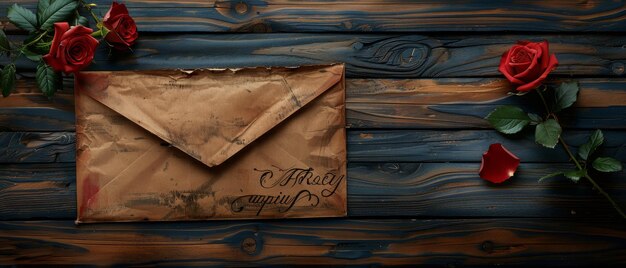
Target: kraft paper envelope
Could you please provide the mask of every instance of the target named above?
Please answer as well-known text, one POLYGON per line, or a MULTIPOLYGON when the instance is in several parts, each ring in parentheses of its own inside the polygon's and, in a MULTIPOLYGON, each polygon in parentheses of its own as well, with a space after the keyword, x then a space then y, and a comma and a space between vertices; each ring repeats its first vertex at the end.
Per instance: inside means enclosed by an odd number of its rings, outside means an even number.
POLYGON ((106 221, 151 221, 304 217, 333 217, 346 215, 346 154, 344 65, 329 65, 292 68, 251 68, 218 70, 208 69, 198 70, 94 72, 76 74, 77 156, 78 223, 106 221))

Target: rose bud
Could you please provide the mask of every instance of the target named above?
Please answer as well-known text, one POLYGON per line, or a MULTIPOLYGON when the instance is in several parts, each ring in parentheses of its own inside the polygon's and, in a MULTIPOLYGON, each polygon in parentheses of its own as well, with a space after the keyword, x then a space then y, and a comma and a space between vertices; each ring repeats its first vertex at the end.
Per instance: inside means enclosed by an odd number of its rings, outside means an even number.
POLYGON ((54 23, 55 34, 48 54, 43 56, 43 60, 57 72, 73 73, 81 70, 87 67, 93 60, 95 50, 99 42, 91 34, 94 30, 81 26, 76 26, 70 27, 67 22, 54 23))
POLYGON ((135 22, 129 14, 128 10, 124 4, 120 4, 113 2, 111 7, 105 15, 103 19, 103 24, 109 31, 105 37, 106 41, 115 48, 119 50, 126 50, 134 44, 138 36, 137 29, 135 22))
POLYGON ((512 176, 513 176, 520 162, 520 159, 503 147, 499 142, 495 144, 491 144, 487 152, 484 153, 482 157, 482 161, 479 172, 480 177, 494 183, 502 183, 512 176))
POLYGON ((547 41, 538 42, 518 41, 511 49, 504 53, 500 61, 499 70, 514 86, 516 91, 521 92, 527 92, 538 87, 546 79, 547 75, 557 67, 558 63, 556 56, 549 54, 549 45, 547 41))

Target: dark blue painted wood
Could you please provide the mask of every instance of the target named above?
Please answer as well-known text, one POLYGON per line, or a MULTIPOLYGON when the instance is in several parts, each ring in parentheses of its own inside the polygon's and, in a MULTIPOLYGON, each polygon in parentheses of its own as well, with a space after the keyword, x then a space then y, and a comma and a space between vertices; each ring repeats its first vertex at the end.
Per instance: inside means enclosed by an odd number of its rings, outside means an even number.
MULTIPOLYGON (((497 186, 480 179, 477 174, 480 163, 348 163, 348 215, 352 217, 534 217, 569 217, 578 218, 618 216, 605 199, 594 191, 589 183, 585 181, 575 184, 563 177, 557 177, 538 184, 538 178, 555 171, 573 169, 573 164, 522 164, 514 177, 504 184, 497 186)), ((56 163, 52 164, 0 164, 0 220, 56 219, 73 220, 76 215, 75 163, 56 163)), ((592 174, 606 190, 620 203, 626 203, 626 172, 606 174, 592 174)))
MULTIPOLYGON (((130 0, 126 2, 141 31, 146 32, 302 32, 389 32, 496 31, 588 32, 595 31, 623 32, 626 27, 626 12, 623 1, 598 0, 592 1, 514 1, 464 0, 442 1, 425 0, 417 1, 370 1, 354 0, 330 1, 326 0, 306 1, 223 0, 217 1, 188 0, 181 1, 130 0)), ((99 14, 104 14, 110 4, 111 0, 97 0, 99 14)), ((0 17, 5 17, 6 7, 14 1, 3 1, 0 5, 0 17)), ((25 7, 35 9, 35 0, 19 0, 25 7)))
MULTIPOLYGON (((535 144, 533 134, 528 131, 519 135, 505 136, 493 130, 450 130, 446 131, 430 130, 349 130, 347 137, 348 161, 355 162, 480 162, 482 153, 493 143, 501 143, 519 157, 526 163, 545 162, 568 162, 567 156, 560 146, 555 149, 546 148, 535 144)), ((75 136, 73 132, 0 132, 0 163, 48 163, 55 162, 62 163, 74 161, 75 153, 75 136)), ((604 131, 605 141, 601 150, 602 155, 611 156, 626 163, 626 131, 604 131)), ((563 134, 564 139, 574 151, 582 144, 586 142, 592 131, 570 131, 563 134)))
MULTIPOLYGON (((626 36, 618 35, 456 35, 439 36, 374 34, 370 35, 334 34, 176 34, 143 35, 134 48, 134 53, 111 53, 102 45, 90 70, 138 70, 184 68, 267 66, 294 66, 346 62, 346 77, 383 78, 469 77, 502 76, 497 70, 502 53, 510 48, 517 40, 528 39, 537 41, 546 39, 552 44, 551 51, 557 55, 561 65, 552 73, 556 76, 620 76, 625 74, 626 50, 622 46, 626 41, 626 36)), ((18 69, 32 70, 36 64, 23 58, 17 62, 18 69)), ((0 64, 7 63, 6 58, 0 58, 0 64)))
POLYGON ((501 267, 525 265, 532 266, 606 266, 626 261, 626 231, 623 225, 601 220, 589 221, 575 221, 539 218, 535 219, 441 219, 437 220, 409 219, 382 220, 378 219, 346 220, 315 219, 282 221, 215 221, 211 222, 148 224, 135 223, 82 225, 76 228, 72 221, 0 222, 0 239, 3 243, 3 253, 0 257, 0 263, 35 264, 81 264, 151 266, 156 265, 181 266, 241 266, 294 265, 298 264, 378 266, 384 264, 437 267, 497 265, 501 267))
MULTIPOLYGON (((519 105, 529 112, 540 114, 545 113, 538 97, 533 92, 521 97, 506 95, 511 87, 505 79, 462 78, 438 79, 347 79, 346 86, 347 127, 354 129, 358 128, 373 129, 387 128, 400 129, 456 129, 463 128, 478 129, 491 128, 483 118, 499 105, 519 105)), ((65 80, 65 89, 56 93, 52 99, 42 96, 37 88, 33 79, 19 79, 18 88, 10 98, 0 98, 0 130, 9 131, 74 131, 75 127, 72 78, 65 80)), ((626 80, 601 78, 569 79, 579 82, 581 89, 576 106, 560 113, 560 119, 565 128, 584 129, 626 129, 626 80)), ((553 81, 556 86, 560 81, 553 81)))

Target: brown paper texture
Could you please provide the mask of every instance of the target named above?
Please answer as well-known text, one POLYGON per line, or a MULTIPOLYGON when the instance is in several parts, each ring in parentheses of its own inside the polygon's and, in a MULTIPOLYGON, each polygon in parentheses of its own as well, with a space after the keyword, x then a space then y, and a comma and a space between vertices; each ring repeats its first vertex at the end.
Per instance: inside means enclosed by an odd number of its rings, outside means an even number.
POLYGON ((290 68, 248 68, 235 70, 153 71, 86 72, 76 74, 77 156, 78 222, 123 221, 152 221, 310 217, 333 217, 346 215, 346 154, 344 65, 292 67, 290 68))

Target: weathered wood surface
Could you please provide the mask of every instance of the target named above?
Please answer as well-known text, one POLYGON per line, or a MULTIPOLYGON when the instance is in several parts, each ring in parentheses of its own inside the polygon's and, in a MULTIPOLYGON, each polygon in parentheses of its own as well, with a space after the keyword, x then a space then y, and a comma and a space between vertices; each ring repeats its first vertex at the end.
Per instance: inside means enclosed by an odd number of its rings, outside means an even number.
MULTIPOLYGON (((533 0, 529 1, 491 1, 487 0, 473 1, 465 0, 443 1, 426 0, 418 1, 379 1, 343 0, 337 1, 315 0, 311 1, 261 0, 189 1, 132 0, 125 1, 142 32, 162 32, 166 31, 187 32, 372 32, 475 31, 546 31, 579 32, 596 31, 623 32, 626 28, 626 9, 622 1, 597 0, 587 1, 570 1, 566 0, 548 1, 533 0)), ((0 20, 11 30, 16 29, 6 22, 6 7, 15 1, 31 9, 35 9, 35 0, 9 0, 0 3, 0 20)), ((111 0, 97 0, 99 13, 105 14, 111 0)))
MULTIPOLYGON (((607 202, 584 181, 575 184, 562 177, 538 184, 537 178, 556 170, 571 168, 561 149, 541 149, 528 134, 509 138, 487 129, 483 117, 497 105, 533 102, 533 94, 522 98, 505 96, 508 86, 497 71, 500 55, 518 39, 548 40, 561 63, 552 76, 581 82, 580 102, 560 116, 567 128, 565 136, 575 151, 595 127, 604 129, 608 141, 602 152, 626 162, 626 80, 619 77, 626 73, 626 4, 622 1, 600 0, 576 1, 466 1, 341 0, 337 1, 241 0, 212 1, 198 0, 126 0, 142 34, 134 53, 109 55, 109 50, 99 50, 93 70, 116 70, 261 66, 289 66, 338 62, 347 62, 349 147, 348 200, 350 218, 329 220, 241 221, 75 225, 74 109, 71 79, 65 79, 65 89, 50 100, 39 95, 31 79, 20 79, 18 93, 0 101, 0 132, 0 140, 0 264, 36 264, 232 265, 358 264, 374 266, 385 264, 456 266, 605 266, 626 263, 626 227, 607 202), (497 187, 477 177, 481 153, 493 142, 501 142, 523 159, 515 178, 497 187), (276 32, 265 34, 237 34, 233 32, 276 32)), ((626 204, 626 172, 593 175, 620 204, 626 204)), ((26 36, 5 21, 6 7, 15 1, 34 9, 35 0, 0 1, 0 27, 9 31, 11 40, 18 41, 26 36)), ((35 65, 24 60, 17 63, 21 71, 31 72, 35 65)), ((111 1, 96 0, 103 14, 111 1)))
MULTIPOLYGON (((348 161, 357 162, 480 162, 481 156, 491 143, 501 143, 513 152, 527 163, 541 162, 556 163, 569 161, 561 147, 554 149, 545 148, 535 144, 532 132, 514 136, 505 136, 493 130, 451 130, 447 131, 431 130, 376 130, 366 131, 348 130, 347 137, 348 161)), ((75 154, 75 132, 0 132, 0 163, 61 163, 74 162, 75 154)), ((626 163, 626 130, 604 130, 605 141, 600 150, 603 155, 610 156, 626 163)), ((564 139, 574 151, 587 141, 592 131, 569 131, 563 134, 564 139)))
MULTIPOLYGON (((375 129, 384 128, 429 129, 490 128, 483 118, 498 105, 509 104, 519 105, 530 111, 543 114, 542 108, 535 94, 529 94, 523 97, 506 95, 511 88, 506 80, 493 78, 468 78, 464 79, 350 79, 346 80, 347 124, 349 128, 360 128, 375 129)), ((54 98, 50 99, 43 96, 35 86, 33 79, 19 79, 16 91, 8 98, 0 98, 0 130, 7 131, 74 131, 75 127, 74 104, 72 79, 66 79, 63 91, 57 92, 54 98)), ((578 80, 581 88, 577 105, 562 114, 561 120, 566 128, 593 129, 626 129, 626 79, 587 78, 578 80)))
MULTIPOLYGON (((346 75, 350 78, 409 78, 502 76, 497 70, 502 53, 519 39, 549 40, 552 54, 556 52, 560 65, 552 74, 556 76, 621 76, 625 74, 626 56, 626 35, 439 35, 435 36, 374 34, 319 34, 173 34, 143 35, 130 54, 111 53, 102 45, 90 70, 133 70, 187 68, 266 66, 294 66, 346 62, 346 75)), ((25 59, 17 61, 18 69, 24 70, 35 68, 35 63, 25 59)), ((6 58, 0 58, 0 64, 6 63, 6 58)))
POLYGON ((0 222, 0 264, 73 264, 150 266, 155 265, 181 266, 218 265, 234 266, 315 264, 322 265, 340 264, 377 266, 381 264, 427 265, 439 267, 450 267, 475 265, 558 266, 600 266, 626 262, 626 230, 623 225, 605 221, 577 222, 549 219, 514 219, 366 220, 295 220, 287 221, 178 223, 156 224, 95 224, 76 227, 71 221, 0 222))
MULTIPOLYGON (((583 218, 596 217, 613 218, 618 216, 606 201, 585 181, 575 184, 564 178, 555 178, 538 184, 538 178, 554 171, 572 169, 572 164, 522 164, 514 178, 502 185, 494 186, 479 178, 477 174, 480 163, 380 163, 349 163, 348 168, 348 214, 352 217, 492 217, 560 217, 583 218)), ((76 198, 75 167, 74 163, 58 163, 54 164, 10 164, 0 165, 0 220, 53 219, 73 220, 76 216, 76 198)), ((603 187, 618 201, 626 204, 626 172, 611 174, 594 174, 603 187)))

